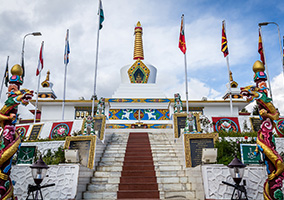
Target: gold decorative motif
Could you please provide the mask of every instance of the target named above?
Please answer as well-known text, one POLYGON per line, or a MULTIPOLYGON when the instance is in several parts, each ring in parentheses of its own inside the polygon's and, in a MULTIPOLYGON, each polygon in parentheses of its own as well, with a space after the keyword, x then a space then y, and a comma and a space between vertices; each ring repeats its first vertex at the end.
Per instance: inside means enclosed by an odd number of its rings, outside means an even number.
POLYGON ((22 76, 23 72, 23 68, 18 64, 16 64, 12 67, 11 72, 11 74, 14 75, 22 76))
POLYGON ((146 65, 139 59, 129 68, 128 72, 129 78, 132 84, 133 83, 146 83, 148 82, 149 74, 150 76, 150 71, 146 65))
POLYGON ((96 142, 96 136, 74 136, 76 137, 67 136, 65 140, 64 149, 69 149, 71 140, 72 141, 90 141, 90 144, 89 155, 87 167, 91 169, 93 169, 94 163, 94 158, 96 142))
POLYGON ((142 33, 142 28, 140 23, 139 20, 135 28, 135 38, 134 51, 134 55, 133 59, 135 60, 139 59, 143 60, 144 58, 143 50, 142 33))
POLYGON ((266 71, 265 70, 265 68, 262 62, 258 60, 253 64, 253 70, 255 73, 260 72, 266 71))
POLYGON ((218 139, 218 133, 202 134, 198 134, 198 133, 196 134, 184 134, 184 149, 185 153, 186 167, 192 167, 191 157, 190 146, 190 140, 193 139, 213 139, 214 144, 218 139))
POLYGON ((44 81, 41 83, 42 87, 45 87, 43 88, 48 87, 50 86, 49 79, 50 75, 50 71, 48 71, 47 74, 45 81, 44 81))

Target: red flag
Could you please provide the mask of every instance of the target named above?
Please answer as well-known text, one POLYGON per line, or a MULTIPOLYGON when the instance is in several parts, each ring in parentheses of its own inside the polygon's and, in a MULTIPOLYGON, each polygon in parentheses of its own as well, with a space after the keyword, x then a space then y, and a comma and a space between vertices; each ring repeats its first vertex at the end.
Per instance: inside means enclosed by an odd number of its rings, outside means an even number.
POLYGON ((259 40, 258 47, 258 51, 260 55, 260 58, 263 64, 265 65, 265 63, 263 49, 262 39, 261 32, 261 31, 259 27, 259 40))
POLYGON ((39 61, 36 73, 36 76, 38 76, 42 70, 43 68, 43 51, 44 41, 42 41, 41 48, 40 47, 39 61))
POLYGON ((225 21, 223 21, 222 24, 222 34, 221 49, 222 53, 223 52, 225 58, 228 54, 229 54, 227 40, 225 28, 225 21))
POLYGON ((186 50, 185 36, 184 33, 184 21, 183 23, 184 19, 184 15, 182 15, 181 20, 180 36, 179 39, 179 47, 181 51, 185 54, 186 50))

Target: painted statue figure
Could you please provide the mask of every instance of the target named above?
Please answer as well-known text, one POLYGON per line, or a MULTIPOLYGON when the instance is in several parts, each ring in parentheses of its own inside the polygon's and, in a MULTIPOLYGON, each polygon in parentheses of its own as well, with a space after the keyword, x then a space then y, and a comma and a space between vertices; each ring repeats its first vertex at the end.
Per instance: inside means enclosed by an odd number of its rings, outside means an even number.
POLYGON ((175 93, 177 94, 174 94, 174 101, 175 99, 174 108, 174 113, 180 113, 182 110, 183 105, 182 104, 181 97, 179 93, 175 93))
POLYGON ((17 112, 19 104, 27 105, 33 96, 33 92, 26 89, 20 89, 21 84, 22 86, 23 81, 22 77, 23 71, 22 67, 19 65, 14 65, 11 70, 12 75, 9 80, 8 93, 8 98, 5 102, 5 105, 1 108, 0 113, 0 124, 3 129, 3 131, 0 137, 0 200, 12 199, 16 199, 13 194, 13 186, 10 177, 12 161, 13 156, 17 151, 21 143, 21 139, 19 135, 15 131, 15 124, 17 120, 17 112))
POLYGON ((284 164, 282 159, 278 152, 276 151, 273 133, 272 131, 275 127, 275 123, 279 118, 279 113, 272 103, 272 99, 268 97, 267 92, 267 88, 266 83, 267 77, 265 73, 265 68, 262 62, 256 61, 253 66, 254 76, 254 81, 256 84, 256 86, 248 86, 241 89, 241 93, 248 102, 251 102, 255 100, 258 106, 261 123, 260 129, 258 132, 256 154, 260 151, 263 155, 265 164, 267 168, 268 177, 264 185, 264 190, 263 194, 265 200, 278 200, 283 199, 283 194, 281 189, 284 176, 284 164))
POLYGON ((99 115, 104 115, 105 113, 105 98, 101 97, 99 100, 96 114, 99 115))
POLYGON ((83 135, 93 135, 95 134, 94 123, 93 117, 90 114, 88 117, 84 119, 83 125, 83 129, 82 131, 83 135))

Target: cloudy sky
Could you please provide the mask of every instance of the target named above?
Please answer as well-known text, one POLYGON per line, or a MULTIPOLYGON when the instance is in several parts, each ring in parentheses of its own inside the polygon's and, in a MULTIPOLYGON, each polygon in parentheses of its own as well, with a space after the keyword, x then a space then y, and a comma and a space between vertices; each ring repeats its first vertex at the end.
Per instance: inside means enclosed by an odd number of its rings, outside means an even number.
MULTIPOLYGON (((225 92, 228 79, 226 60, 220 50, 222 20, 226 20, 230 67, 235 81, 241 86, 253 84, 252 64, 260 58, 257 51, 258 45, 258 22, 275 22, 279 24, 280 30, 284 30, 284 1, 246 0, 233 1, 223 0, 214 1, 209 0, 103 0, 103 6, 105 17, 103 27, 100 32, 100 42, 98 66, 97 91, 99 97, 111 97, 120 82, 120 67, 133 63, 134 31, 135 24, 140 21, 143 28, 143 40, 145 61, 154 65, 158 69, 157 82, 168 98, 172 98, 174 93, 179 92, 185 100, 184 59, 182 52, 178 48, 178 43, 181 15, 185 14, 185 32, 187 49, 189 99, 200 99, 205 96, 209 99, 221 99, 225 92)), ((7 56, 10 56, 9 66, 20 63, 23 38, 27 33, 38 31, 42 33, 41 37, 27 36, 25 42, 25 57, 26 77, 23 87, 36 90, 37 86, 37 79, 35 75, 38 61, 38 57, 41 41, 45 41, 44 54, 44 68, 42 72, 42 81, 44 80, 47 70, 51 71, 51 80, 54 84, 54 90, 59 99, 63 98, 64 68, 63 58, 66 30, 70 29, 70 62, 68 66, 67 87, 66 99, 78 99, 81 95, 86 99, 90 99, 93 93, 96 46, 98 23, 97 11, 98 7, 98 0, 44 0, 40 1, 30 0, 1 0, 0 15, 0 36, 1 40, 0 51, 0 76, 4 72, 7 56)), ((262 28, 264 45, 269 74, 271 80, 274 104, 284 113, 284 89, 283 72, 277 26, 272 24, 262 28)), ((1 103, 5 100, 6 87, 2 94, 1 103)))

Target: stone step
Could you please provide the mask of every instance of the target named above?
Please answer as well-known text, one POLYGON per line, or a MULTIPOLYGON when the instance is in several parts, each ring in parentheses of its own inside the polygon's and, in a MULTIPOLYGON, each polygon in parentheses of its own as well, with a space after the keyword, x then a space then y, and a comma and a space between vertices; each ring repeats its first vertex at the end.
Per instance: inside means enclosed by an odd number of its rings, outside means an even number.
POLYGON ((87 186, 88 191, 94 191, 98 192, 109 191, 115 192, 118 191, 118 184, 112 184, 106 183, 108 184, 100 183, 92 183, 87 186))
POLYGON ((161 171, 157 170, 156 172, 156 176, 159 177, 170 177, 168 176, 175 177, 184 177, 185 175, 185 171, 183 170, 179 170, 167 171, 169 170, 165 171, 161 171))
POLYGON ((189 200, 197 200, 195 196, 195 193, 192 191, 165 191, 164 194, 164 198, 167 199, 171 199, 180 200, 184 199, 189 200))
POLYGON ((105 184, 107 183, 116 184, 120 183, 120 176, 116 177, 95 177, 91 178, 91 183, 94 184, 101 183, 105 183, 105 184), (106 178, 106 181, 102 181, 100 180, 105 180, 101 178, 106 178), (100 181, 97 180, 99 179, 100 181))
POLYGON ((158 184, 156 183, 134 183, 136 184, 132 183, 125 183, 123 184, 119 184, 119 190, 158 190, 158 184))
MULTIPOLYGON (((180 166, 181 164, 181 162, 179 161, 175 161, 171 160, 163 161, 156 160, 156 162, 154 159, 154 165, 157 166, 162 165, 160 166, 169 165, 180 166)), ((99 166, 121 166, 123 165, 123 161, 115 161, 117 162, 109 161, 103 161, 99 163, 99 166)))
POLYGON ((157 175, 157 183, 173 183, 171 184, 176 183, 188 183, 188 178, 183 176, 177 177, 170 176, 158 177, 157 175))
POLYGON ((114 165, 108 166, 98 166, 96 171, 107 172, 115 171, 114 172, 122 171, 122 169, 127 170, 133 169, 134 170, 148 170, 152 169, 158 171, 179 171, 184 169, 182 169, 183 167, 179 165, 172 166, 174 165, 157 166, 153 166, 149 164, 149 165, 142 163, 143 164, 133 163, 135 164, 130 164, 122 166, 123 165, 119 166, 114 165))
POLYGON ((191 184, 187 183, 166 183, 164 184, 159 184, 159 190, 162 191, 187 191, 191 190, 192 187, 191 184))
POLYGON ((97 171, 122 171, 122 166, 117 166, 111 165, 113 166, 99 166, 97 167, 97 171))
POLYGON ((111 192, 107 191, 99 192, 89 191, 87 191, 83 193, 83 198, 86 199, 90 199, 88 200, 95 199, 101 199, 99 200, 105 199, 103 200, 108 199, 117 199, 117 192, 111 192))
POLYGON ((121 172, 109 172, 97 171, 94 173, 94 177, 120 177, 121 176, 121 172))

